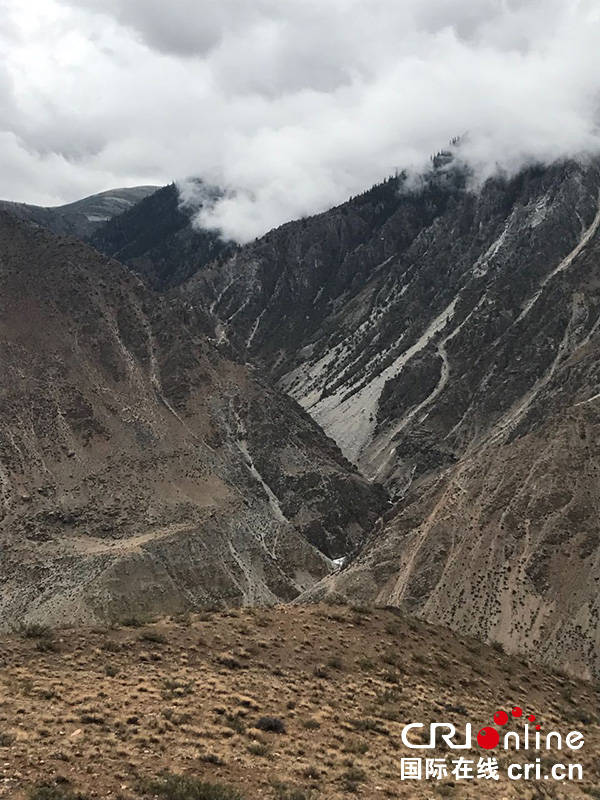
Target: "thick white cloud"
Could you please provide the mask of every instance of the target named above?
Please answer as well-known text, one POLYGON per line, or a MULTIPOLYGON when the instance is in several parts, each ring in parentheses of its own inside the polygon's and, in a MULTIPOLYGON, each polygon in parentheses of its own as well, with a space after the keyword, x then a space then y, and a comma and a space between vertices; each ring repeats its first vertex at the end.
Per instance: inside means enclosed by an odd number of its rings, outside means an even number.
POLYGON ((328 207, 361 190, 398 167, 419 166, 451 137, 469 131, 466 153, 483 175, 499 165, 512 169, 531 159, 551 159, 597 149, 600 59, 600 13, 594 0, 268 0, 39 0, 0 0, 0 45, 5 56, 0 71, 0 165, 4 196, 34 202, 60 202, 117 185, 168 181, 198 175, 227 189, 226 197, 200 219, 239 240, 247 240, 284 221, 328 207))

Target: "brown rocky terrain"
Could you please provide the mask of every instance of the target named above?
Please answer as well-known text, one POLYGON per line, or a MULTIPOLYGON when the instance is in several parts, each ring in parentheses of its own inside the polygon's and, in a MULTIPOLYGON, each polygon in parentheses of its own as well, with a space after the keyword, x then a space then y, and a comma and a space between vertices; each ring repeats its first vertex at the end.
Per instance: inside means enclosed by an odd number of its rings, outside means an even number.
POLYGON ((597 511, 600 488, 598 484, 598 410, 591 403, 568 410, 563 420, 552 420, 538 430, 506 444, 489 443, 448 471, 415 483, 391 520, 376 530, 359 556, 340 574, 307 592, 306 601, 330 596, 397 605, 412 613, 490 641, 501 641, 509 651, 531 654, 531 658, 589 676, 600 674, 599 596, 597 511))
MULTIPOLYGON (((127 626, 49 631, 35 627, 2 639, 0 652, 0 796, 14 800, 88 800, 95 798, 126 800, 320 800, 406 798, 523 798, 533 800, 598 797, 600 737, 597 687, 504 654, 499 647, 489 647, 383 609, 334 606, 289 606, 201 613, 156 621, 130 620, 127 626), (535 716, 544 731, 582 731, 585 743, 580 751, 483 750, 475 745, 473 750, 408 750, 400 739, 403 726, 410 722, 452 721, 459 729, 471 721, 475 731, 491 722, 496 710, 517 705, 535 716), (498 759, 499 780, 458 778, 450 772, 444 779, 401 780, 401 759, 416 756, 444 759, 452 771, 452 759, 490 757, 498 759), (507 780, 507 764, 533 762, 539 755, 545 775, 554 763, 582 765, 582 781, 507 780)), ((522 733, 522 724, 513 722, 511 728, 522 733)))
POLYGON ((0 623, 4 629, 25 622, 91 621, 144 612, 178 612, 217 600, 233 603, 266 603, 292 598, 333 569, 331 560, 358 546, 377 517, 385 498, 347 463, 335 445, 293 401, 266 385, 255 371, 233 360, 210 339, 214 326, 207 314, 181 301, 157 297, 125 268, 73 239, 61 238, 5 215, 0 217, 0 510, 0 623))

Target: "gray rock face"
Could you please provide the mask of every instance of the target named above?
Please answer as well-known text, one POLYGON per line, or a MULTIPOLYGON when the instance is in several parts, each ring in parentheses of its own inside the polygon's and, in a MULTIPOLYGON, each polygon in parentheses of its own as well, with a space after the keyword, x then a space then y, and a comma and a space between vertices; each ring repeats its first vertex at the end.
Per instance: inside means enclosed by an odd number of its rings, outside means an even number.
POLYGON ((0 201, 0 209, 27 221, 33 222, 57 234, 78 236, 78 238, 87 239, 108 221, 130 209, 136 204, 156 191, 158 186, 140 186, 106 191, 62 206, 52 207, 44 207, 7 201, 0 201))
POLYGON ((330 592, 408 606, 412 611, 458 628, 590 674, 600 672, 598 537, 596 515, 598 456, 596 448, 600 378, 598 373, 600 162, 591 160, 528 169, 512 180, 491 179, 476 193, 465 190, 464 174, 457 167, 434 169, 418 189, 407 190, 398 179, 319 217, 285 226, 237 253, 219 269, 203 270, 186 286, 186 293, 210 299, 232 343, 261 365, 314 417, 365 475, 385 482, 397 501, 351 565, 306 596, 314 598, 330 592))
POLYGON ((461 170, 431 174, 422 188, 408 192, 395 180, 343 206, 305 223, 291 223, 241 251, 218 270, 202 271, 185 289, 213 297, 214 307, 236 345, 263 364, 287 391, 305 407, 362 470, 401 491, 410 477, 453 462, 530 388, 555 355, 563 332, 558 319, 540 320, 540 307, 534 300, 548 278, 576 248, 586 230, 595 231, 598 206, 599 165, 560 164, 548 169, 531 169, 511 181, 489 181, 477 195, 465 191, 461 170))
POLYGON ((309 416, 290 399, 266 385, 252 369, 233 360, 215 345, 211 315, 176 299, 154 295, 127 269, 72 239, 58 237, 2 213, 0 219, 0 619, 4 627, 27 620, 75 622, 181 610, 210 602, 265 603, 291 599, 332 570, 330 559, 359 546, 379 514, 385 496, 357 473, 309 416))

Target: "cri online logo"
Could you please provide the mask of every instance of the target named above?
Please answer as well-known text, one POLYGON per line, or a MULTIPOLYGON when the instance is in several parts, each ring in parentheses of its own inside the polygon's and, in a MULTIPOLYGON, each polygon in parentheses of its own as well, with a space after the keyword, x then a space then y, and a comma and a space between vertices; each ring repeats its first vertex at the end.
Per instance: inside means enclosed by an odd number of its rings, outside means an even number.
MULTIPOLYGON (((528 714, 522 734, 508 729, 502 739, 498 730, 490 725, 481 728, 477 734, 477 744, 486 751, 501 747, 506 750, 513 748, 517 750, 549 750, 553 748, 560 750, 564 747, 573 750, 579 750, 584 744, 583 734, 578 731, 571 731, 564 737, 557 731, 550 731, 544 736, 541 732, 541 724, 535 724, 535 732, 529 729, 536 723, 536 714, 528 714)), ((464 730, 464 743, 457 735, 457 728, 453 723, 436 722, 429 725, 429 742, 416 742, 409 739, 412 730, 425 728, 422 723, 411 723, 404 726, 401 736, 403 744, 409 749, 432 749, 436 747, 438 730, 440 734, 440 738, 450 749, 472 749, 472 725, 466 722, 464 730)), ((501 728, 506 726, 510 718, 506 711, 500 710, 494 714, 493 722, 501 728)), ((514 706, 510 713, 513 720, 520 720, 524 713, 522 707, 514 706)))
MULTIPOLYGON (((486 726, 479 731, 477 735, 477 741, 480 747, 490 750, 495 748, 499 745, 500 739, 500 735, 498 731, 490 726, 486 726)), ((495 724, 501 727, 505 726, 509 720, 508 714, 503 709, 496 712, 493 718, 495 724)), ((518 719, 523 716, 523 712, 522 708, 518 706, 513 706, 511 713, 513 718, 518 719)), ((530 714, 527 718, 533 724, 537 718, 534 714, 530 714)), ((535 731, 541 731, 541 726, 537 723, 535 731)))

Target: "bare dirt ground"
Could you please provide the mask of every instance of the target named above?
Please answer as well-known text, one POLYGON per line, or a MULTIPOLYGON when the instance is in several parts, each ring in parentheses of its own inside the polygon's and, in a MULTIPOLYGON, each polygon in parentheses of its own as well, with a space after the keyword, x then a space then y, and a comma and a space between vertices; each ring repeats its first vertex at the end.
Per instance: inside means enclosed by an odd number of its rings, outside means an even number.
POLYGON ((218 611, 159 621, 130 620, 118 628, 49 631, 33 628, 5 638, 0 645, 0 797, 21 800, 89 800, 93 798, 191 800, 325 800, 356 796, 376 800, 384 798, 600 798, 598 687, 505 655, 501 650, 401 616, 389 610, 335 606, 288 606, 279 608, 218 611), (401 730, 407 722, 453 721, 459 727, 471 721, 474 733, 491 722, 495 711, 518 705, 535 714, 543 730, 582 730, 586 745, 577 753, 483 751, 474 741, 472 750, 409 750, 402 745, 401 730), (508 781, 505 769, 510 762, 532 761, 540 755, 544 769, 556 762, 582 764, 584 781, 508 781), (450 774, 441 780, 401 780, 401 758, 446 758, 450 774), (460 779, 450 771, 459 756, 471 759, 498 757, 500 780, 460 779))

